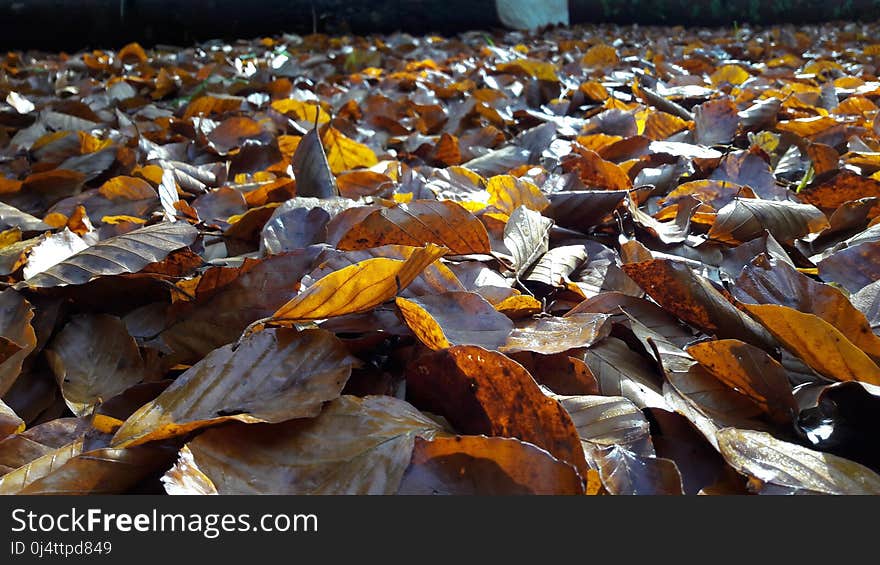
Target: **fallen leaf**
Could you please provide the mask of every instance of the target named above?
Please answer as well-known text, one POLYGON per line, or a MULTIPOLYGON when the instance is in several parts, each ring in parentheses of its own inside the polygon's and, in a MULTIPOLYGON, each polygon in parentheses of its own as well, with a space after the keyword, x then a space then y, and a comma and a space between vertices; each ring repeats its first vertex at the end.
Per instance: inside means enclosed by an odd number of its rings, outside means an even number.
POLYGON ((274 422, 318 416, 324 402, 338 397, 350 374, 354 362, 340 341, 327 331, 317 329, 300 332, 281 328, 264 330, 245 337, 238 346, 228 345, 215 350, 180 376, 153 401, 146 404, 128 418, 114 435, 111 446, 124 447, 185 434, 195 429, 231 420, 249 423, 274 422))
POLYGON ((692 356, 714 376, 730 387, 744 394, 754 401, 777 422, 784 424, 791 422, 798 409, 786 371, 779 363, 762 350, 738 340, 717 340, 698 343, 687 348, 687 353, 692 356))
POLYGON ((766 349, 773 347, 773 341, 767 333, 752 320, 741 312, 705 279, 697 275, 686 265, 662 259, 657 259, 647 262, 623 265, 624 272, 635 281, 655 300, 668 311, 709 334, 714 334, 722 338, 738 339, 766 349))
POLYGON ((817 233, 831 226, 823 212, 811 205, 788 202, 736 198, 721 209, 708 234, 710 238, 723 242, 735 244, 748 241, 761 235, 766 228, 779 242, 790 244, 796 239, 812 233, 817 233))
MULTIPOLYGON (((410 462, 416 437, 430 439, 444 433, 442 427, 403 401, 388 396, 369 396, 362 398, 343 396, 328 404, 317 418, 294 420, 278 424, 231 424, 204 432, 187 445, 193 456, 192 474, 197 472, 203 489, 208 479, 218 494, 395 494, 410 462)), ((166 490, 182 487, 178 472, 164 478, 166 490)))
POLYGON ((415 201, 408 204, 399 204, 393 207, 374 211, 348 231, 337 244, 337 248, 345 250, 362 249, 389 244, 407 245, 416 247, 431 243, 447 247, 451 254, 489 254, 491 250, 486 229, 480 221, 459 204, 451 201, 415 201))
POLYGON ((439 437, 429 441, 417 437, 411 463, 404 475, 398 494, 493 495, 551 494, 560 495, 584 494, 583 482, 574 467, 555 458, 547 452, 528 443, 509 438, 478 436, 457 436, 453 437, 439 437))
POLYGON ((339 195, 339 190, 316 128, 305 135, 297 146, 296 150, 291 160, 295 177, 297 182, 297 196, 304 197, 328 198, 339 195))
POLYGON ((855 380, 877 385, 880 384, 880 368, 861 350, 857 347, 832 325, 815 315, 803 313, 785 306, 742 304, 742 308, 754 317, 772 333, 777 340, 799 357, 808 365, 820 373, 834 380, 855 380))
POLYGON ((273 321, 289 323, 299 321, 316 320, 366 311, 395 297, 399 291, 405 288, 429 265, 447 252, 446 248, 431 244, 412 253, 406 260, 381 258, 369 259, 327 275, 303 292, 280 307, 272 316, 273 321))
POLYGON ((193 243, 198 235, 195 228, 185 223, 162 223, 141 228, 125 234, 116 236, 100 242, 68 257, 64 260, 16 285, 18 287, 42 288, 83 284, 97 277, 137 272, 151 263, 162 260, 171 252, 193 243))
POLYGON ((502 354, 473 346, 456 346, 420 357, 406 369, 407 395, 417 405, 446 417, 458 432, 517 438, 547 450, 557 458, 575 466, 582 475, 586 473, 586 464, 577 434, 569 416, 558 402, 545 396, 532 378, 524 368, 502 354), (511 417, 510 406, 515 406, 515 418, 511 417))
POLYGON ((511 251, 513 258, 513 270, 517 278, 521 275, 549 250, 549 231, 553 222, 539 213, 520 205, 511 215, 504 228, 504 244, 511 251))
POLYGON ((375 154, 370 148, 347 137, 333 127, 327 127, 321 137, 321 141, 327 155, 327 161, 333 174, 338 174, 352 169, 370 167, 376 164, 378 160, 375 154))
POLYGON ((577 348, 588 347, 608 336, 611 330, 610 324, 607 324, 608 316, 601 314, 580 313, 561 317, 543 317, 518 323, 500 349, 502 352, 509 353, 528 351, 544 354, 560 353, 577 348))
POLYGON ((508 317, 498 311, 477 293, 453 291, 435 295, 427 295, 408 299, 397 297, 396 304, 406 323, 420 341, 429 348, 435 350, 447 348, 453 345, 474 345, 489 349, 495 349, 504 344, 513 328, 513 324, 508 317))
POLYGON ((32 306, 28 301, 15 291, 11 289, 7 289, 0 293, 0 337, 2 337, 5 358, 0 361, 0 396, 5 395, 20 375, 25 358, 37 347, 37 340, 32 323, 34 315, 32 306))
POLYGON ((97 404, 114 396, 150 376, 152 372, 142 357, 135 340, 128 333, 123 322, 115 316, 103 315, 81 315, 72 319, 55 337, 45 352, 49 364, 59 383, 64 399, 75 414, 82 417, 88 415, 97 404))
POLYGON ((720 451, 730 465, 761 483, 782 487, 795 492, 839 495, 846 494, 880 494, 880 476, 863 466, 848 460, 829 454, 816 451, 777 439, 765 432, 727 428, 717 433, 720 451))

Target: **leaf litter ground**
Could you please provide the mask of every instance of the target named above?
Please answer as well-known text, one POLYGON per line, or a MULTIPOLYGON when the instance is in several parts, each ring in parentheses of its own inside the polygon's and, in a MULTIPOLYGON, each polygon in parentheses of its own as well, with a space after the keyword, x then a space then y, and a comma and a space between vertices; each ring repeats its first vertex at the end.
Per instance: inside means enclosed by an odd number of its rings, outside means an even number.
POLYGON ((473 32, 452 37, 292 35, 184 48, 138 46, 65 54, 9 52, 0 66, 0 493, 217 493, 594 494, 880 493, 880 466, 874 430, 880 401, 880 47, 875 24, 840 24, 797 28, 680 29, 605 26, 547 29, 538 34, 473 32))

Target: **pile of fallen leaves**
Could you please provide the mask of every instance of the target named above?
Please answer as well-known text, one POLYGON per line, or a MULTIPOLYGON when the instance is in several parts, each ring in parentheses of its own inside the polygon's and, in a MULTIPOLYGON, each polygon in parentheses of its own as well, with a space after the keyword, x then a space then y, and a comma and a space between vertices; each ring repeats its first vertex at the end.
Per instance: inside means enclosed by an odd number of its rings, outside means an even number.
POLYGON ((619 27, 552 29, 535 35, 470 33, 454 37, 282 37, 185 48, 129 46, 74 54, 9 53, 0 60, 0 446, 0 493, 544 493, 576 494, 880 493, 880 454, 874 429, 880 401, 880 131, 877 26, 850 24, 797 29, 684 30, 619 27))

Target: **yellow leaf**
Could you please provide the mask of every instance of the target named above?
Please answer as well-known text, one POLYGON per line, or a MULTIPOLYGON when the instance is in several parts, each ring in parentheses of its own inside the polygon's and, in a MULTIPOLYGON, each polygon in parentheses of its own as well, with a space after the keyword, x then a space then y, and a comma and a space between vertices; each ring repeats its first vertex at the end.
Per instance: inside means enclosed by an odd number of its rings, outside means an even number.
POLYGON ((536 185, 526 180, 520 179, 510 175, 498 175, 488 179, 487 190, 490 196, 488 204, 509 215, 520 206, 524 206, 538 212, 542 211, 550 205, 549 201, 536 185))
POLYGON ((541 313, 543 309, 541 302, 531 296, 525 295, 516 295, 506 298, 494 306, 497 310, 512 319, 523 318, 541 313))
POLYGON ((558 80, 556 73, 557 69, 552 63, 531 59, 520 59, 512 61, 496 64, 496 69, 501 72, 507 72, 517 74, 526 74, 540 80, 554 81, 558 80))
POLYGON ((272 317, 276 322, 303 322, 367 311, 396 296, 399 291, 407 287, 425 268, 448 251, 445 247, 430 244, 425 247, 417 249, 406 261, 384 258, 369 259, 330 273, 277 310, 272 317))
POLYGON ((125 215, 115 215, 113 216, 103 216, 101 219, 101 223, 105 224, 114 225, 127 222, 131 223, 140 224, 145 224, 147 220, 137 217, 125 215))
POLYGON ((378 163, 378 159, 375 154, 370 148, 347 137, 333 127, 328 127, 322 137, 322 143, 326 152, 331 171, 335 174, 362 167, 370 167, 378 163))
POLYGON ((619 62, 619 57, 615 48, 605 44, 599 44, 590 48, 583 57, 581 62, 584 66, 591 67, 605 67, 614 65, 619 62))
POLYGON ((751 77, 749 73, 741 67, 733 64, 729 64, 718 68, 710 77, 713 85, 716 86, 726 82, 732 85, 740 85, 751 77))
POLYGON ((319 112, 319 106, 317 102, 308 102, 292 99, 275 100, 271 104, 272 108, 282 114, 289 115, 293 115, 297 120, 314 123, 317 118, 319 124, 330 122, 330 115, 325 111, 319 112))
POLYGON ((398 297, 396 303, 407 325, 424 345, 433 350, 440 350, 450 347, 451 345, 444 333, 442 328, 432 316, 423 308, 413 301, 398 297))
POLYGON ((880 385, 880 368, 860 349, 835 327, 817 316, 800 312, 792 308, 776 305, 760 305, 742 304, 742 307, 761 323, 781 343, 819 373, 836 380, 846 381, 853 380, 880 385))

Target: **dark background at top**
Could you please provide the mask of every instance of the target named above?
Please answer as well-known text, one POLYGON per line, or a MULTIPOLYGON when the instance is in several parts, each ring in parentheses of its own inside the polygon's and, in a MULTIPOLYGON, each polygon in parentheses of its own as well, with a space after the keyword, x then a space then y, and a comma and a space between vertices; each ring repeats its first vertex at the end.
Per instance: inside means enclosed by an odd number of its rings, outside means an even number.
MULTIPOLYGON (((148 47, 155 44, 186 45, 213 38, 232 39, 291 33, 307 34, 313 31, 335 34, 355 33, 364 34, 404 31, 414 34, 437 33, 450 34, 472 29, 491 29, 501 27, 491 0, 50 0, 0 0, 0 49, 37 49, 75 51, 86 48, 114 48, 135 40, 148 47)), ((599 22, 668 25, 674 24, 720 26, 748 23, 771 25, 839 20, 880 20, 880 0, 850 0, 843 2, 823 0, 569 0, 571 23, 599 22)))

